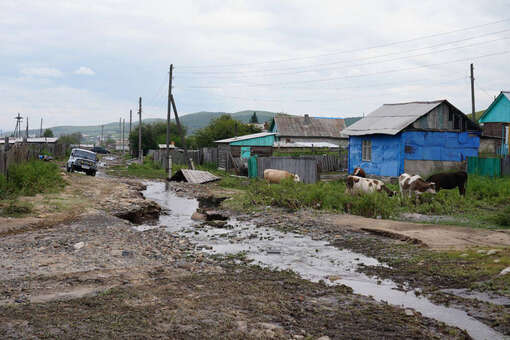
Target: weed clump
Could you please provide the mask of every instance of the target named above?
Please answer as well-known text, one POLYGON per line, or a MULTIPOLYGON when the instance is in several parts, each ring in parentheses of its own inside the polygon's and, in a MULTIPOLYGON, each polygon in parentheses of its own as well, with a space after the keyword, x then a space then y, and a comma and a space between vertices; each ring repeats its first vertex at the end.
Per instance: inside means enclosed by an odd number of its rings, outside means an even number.
POLYGON ((61 177, 59 168, 56 164, 49 162, 44 162, 36 160, 12 165, 8 168, 8 177, 0 176, 0 198, 4 199, 13 196, 15 197, 21 195, 31 196, 45 192, 55 192, 63 188, 65 184, 61 177))

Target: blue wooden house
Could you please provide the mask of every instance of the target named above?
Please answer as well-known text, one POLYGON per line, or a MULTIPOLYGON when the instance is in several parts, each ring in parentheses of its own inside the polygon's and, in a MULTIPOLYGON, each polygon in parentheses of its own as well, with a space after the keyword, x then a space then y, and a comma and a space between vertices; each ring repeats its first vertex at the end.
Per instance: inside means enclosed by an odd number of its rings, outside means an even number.
POLYGON ((440 171, 454 169, 465 169, 465 161, 467 156, 477 156, 481 133, 479 126, 446 100, 427 102, 416 102, 393 104, 385 104, 343 131, 344 134, 349 135, 349 174, 356 167, 362 167, 367 174, 396 177, 405 172, 425 176, 440 171))
POLYGON ((480 118, 478 123, 482 124, 483 134, 485 136, 498 138, 500 140, 499 153, 506 156, 509 152, 510 135, 509 137, 510 121, 510 92, 502 91, 498 96, 491 104, 480 118))

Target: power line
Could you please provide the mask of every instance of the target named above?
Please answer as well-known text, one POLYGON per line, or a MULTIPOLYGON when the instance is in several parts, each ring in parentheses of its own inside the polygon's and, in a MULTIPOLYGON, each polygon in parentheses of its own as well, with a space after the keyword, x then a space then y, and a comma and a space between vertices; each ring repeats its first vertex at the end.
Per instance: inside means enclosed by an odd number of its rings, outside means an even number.
MULTIPOLYGON (((353 63, 348 65, 349 67, 353 67, 371 65, 385 63, 400 60, 421 56, 436 54, 459 49, 472 47, 494 42, 510 39, 510 37, 502 37, 504 38, 495 39, 487 41, 475 43, 470 44, 462 46, 457 46, 444 49, 406 56, 399 57, 385 60, 365 63, 353 63)), ((324 68, 310 69, 302 69, 298 71, 290 72, 269 73, 265 74, 257 74, 257 76, 263 76, 263 77, 279 75, 292 75, 296 74, 305 73, 315 72, 327 70, 342 70, 335 67, 322 67, 324 68)), ((224 77, 206 75, 204 76, 200 76, 201 78, 214 79, 230 79, 228 76, 224 77)), ((336 64, 341 62, 330 63, 332 64, 336 64)))
MULTIPOLYGON (((342 76, 338 77, 320 78, 309 80, 303 80, 272 83, 245 84, 241 85, 229 86, 230 87, 237 87, 241 86, 252 87, 279 86, 295 83, 312 83, 354 78, 400 72, 412 70, 416 69, 432 67, 468 61, 475 59, 479 59, 494 56, 510 53, 510 50, 476 56, 468 58, 463 58, 445 62, 436 63, 421 65, 413 67, 383 71, 362 74, 342 76)), ((223 88, 225 87, 205 86, 191 86, 190 88, 223 88)))
MULTIPOLYGON (((455 44, 457 43, 480 38, 501 33, 509 32, 510 29, 497 31, 452 41, 444 42, 403 51, 394 52, 373 56, 354 58, 357 60, 367 60, 380 58, 395 55, 433 48, 446 45, 455 44)), ((241 72, 237 71, 189 71, 184 74, 187 75, 213 75, 217 74, 221 75, 225 74, 254 73, 258 74, 267 72, 291 70, 303 70, 301 66, 297 67, 293 67, 277 68, 245 71, 241 72)), ((314 67, 319 66, 328 66, 337 64, 352 63, 354 59, 350 59, 348 60, 344 60, 315 64, 314 67)), ((496 39, 484 42, 475 43, 480 44, 488 43, 500 40, 509 39, 506 37, 502 39, 496 39)), ((466 48, 474 45, 465 45, 466 48)), ((462 46, 455 48, 464 48, 462 46)))
POLYGON ((230 67, 239 66, 246 66, 263 64, 284 62, 297 60, 301 60, 327 56, 339 54, 350 53, 368 50, 380 48, 402 44, 419 40, 427 39, 439 36, 445 35, 471 30, 477 28, 493 25, 500 23, 505 22, 510 20, 510 18, 505 19, 483 24, 477 25, 440 33, 422 36, 400 41, 366 47, 362 48, 347 50, 340 50, 329 52, 330 53, 318 54, 313 56, 297 57, 282 59, 262 61, 260 62, 244 63, 221 65, 188 65, 179 67, 184 69, 199 68, 230 67))

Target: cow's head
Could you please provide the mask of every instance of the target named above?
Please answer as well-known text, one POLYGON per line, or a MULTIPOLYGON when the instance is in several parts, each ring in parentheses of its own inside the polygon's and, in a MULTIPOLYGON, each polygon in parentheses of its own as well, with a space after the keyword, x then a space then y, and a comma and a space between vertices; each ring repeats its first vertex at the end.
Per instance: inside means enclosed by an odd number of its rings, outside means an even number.
POLYGON ((295 182, 300 182, 300 178, 299 175, 295 174, 293 174, 294 183, 295 182))
POLYGON ((437 192, 436 187, 436 183, 432 182, 428 183, 427 182, 428 187, 425 192, 435 194, 437 192))

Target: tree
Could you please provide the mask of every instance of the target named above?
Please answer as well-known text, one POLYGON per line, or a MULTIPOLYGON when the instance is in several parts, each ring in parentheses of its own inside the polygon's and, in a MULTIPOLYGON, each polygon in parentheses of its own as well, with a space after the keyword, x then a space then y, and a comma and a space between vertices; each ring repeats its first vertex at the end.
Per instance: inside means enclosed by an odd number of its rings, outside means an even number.
POLYGON ((196 145, 199 147, 212 146, 214 145, 214 141, 238 136, 260 132, 261 130, 258 128, 248 124, 244 124, 234 119, 230 115, 226 114, 212 120, 206 127, 205 127, 196 131, 195 136, 196 145))
POLYGON ((79 132, 74 132, 76 133, 69 134, 65 134, 60 136, 58 140, 58 142, 62 143, 63 144, 80 144, 82 139, 82 134, 79 132))
MULTIPOLYGON (((166 122, 157 122, 150 124, 142 124, 142 148, 144 155, 151 149, 158 149, 158 144, 166 144, 166 122)), ((129 136, 130 151, 131 149, 133 156, 138 156, 138 126, 132 130, 129 136)), ((182 142, 179 136, 178 129, 176 123, 172 122, 170 124, 170 141, 174 142, 176 146, 182 146, 182 142)), ((185 135, 186 133, 186 129, 187 128, 183 127, 185 135)))
POLYGON ((256 112, 254 112, 252 116, 250 118, 250 123, 254 124, 258 124, 259 123, 258 118, 256 114, 256 112))
POLYGON ((47 128, 47 130, 46 128, 43 134, 43 137, 54 137, 53 131, 51 129, 47 128))

